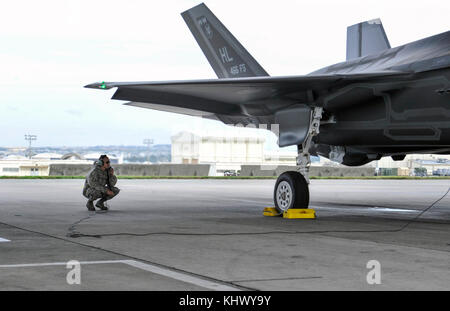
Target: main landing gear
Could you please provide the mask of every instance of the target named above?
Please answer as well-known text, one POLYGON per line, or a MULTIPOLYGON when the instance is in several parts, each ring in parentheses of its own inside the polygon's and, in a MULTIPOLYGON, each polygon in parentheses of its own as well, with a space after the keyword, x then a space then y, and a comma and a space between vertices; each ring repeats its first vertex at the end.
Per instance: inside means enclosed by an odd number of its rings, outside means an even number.
POLYGON ((312 113, 308 134, 304 142, 300 145, 298 145, 298 152, 297 163, 298 171, 288 171, 281 174, 277 179, 274 190, 274 201, 276 210, 280 213, 284 213, 289 209, 307 209, 309 205, 309 190, 308 186, 309 182, 309 176, 310 158, 309 149, 311 145, 312 138, 319 133, 320 120, 322 116, 322 107, 315 107, 312 113))

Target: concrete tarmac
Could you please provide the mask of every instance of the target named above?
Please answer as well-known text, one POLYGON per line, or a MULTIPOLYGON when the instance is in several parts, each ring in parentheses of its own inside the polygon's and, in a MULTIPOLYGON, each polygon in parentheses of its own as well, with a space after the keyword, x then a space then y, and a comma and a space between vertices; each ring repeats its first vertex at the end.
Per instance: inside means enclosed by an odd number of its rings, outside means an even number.
POLYGON ((450 193, 416 220, 412 220, 444 195, 450 186, 450 180, 312 180, 310 185, 311 199, 310 207, 316 210, 317 220, 263 217, 263 207, 273 206, 273 187, 276 180, 119 180, 120 194, 110 204, 108 213, 88 212, 81 192, 84 180, 0 180, 0 290, 366 290, 450 290, 450 193), (71 260, 81 261, 80 284, 69 284, 68 279, 73 267, 65 265, 71 260), (380 284, 368 284, 367 279, 376 269, 367 264, 372 260, 380 262, 380 284))

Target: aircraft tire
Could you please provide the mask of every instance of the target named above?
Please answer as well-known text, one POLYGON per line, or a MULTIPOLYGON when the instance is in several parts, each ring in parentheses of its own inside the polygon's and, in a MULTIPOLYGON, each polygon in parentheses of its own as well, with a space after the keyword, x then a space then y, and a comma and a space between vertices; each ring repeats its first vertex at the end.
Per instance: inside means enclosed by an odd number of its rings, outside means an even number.
POLYGON ((277 180, 274 189, 274 199, 275 207, 279 213, 283 213, 285 211, 289 209, 304 209, 308 208, 309 202, 309 191, 308 184, 305 179, 303 175, 298 172, 294 171, 288 171, 280 175, 277 180))

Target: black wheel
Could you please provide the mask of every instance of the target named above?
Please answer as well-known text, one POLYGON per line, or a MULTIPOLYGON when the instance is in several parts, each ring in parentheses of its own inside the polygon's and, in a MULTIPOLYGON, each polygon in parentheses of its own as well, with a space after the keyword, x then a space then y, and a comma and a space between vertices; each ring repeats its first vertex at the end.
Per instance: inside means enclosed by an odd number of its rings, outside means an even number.
POLYGON ((308 184, 305 179, 303 175, 298 172, 293 171, 285 172, 279 176, 276 182, 274 190, 274 201, 276 209, 281 213, 289 209, 304 209, 308 208, 309 202, 309 193, 308 184))

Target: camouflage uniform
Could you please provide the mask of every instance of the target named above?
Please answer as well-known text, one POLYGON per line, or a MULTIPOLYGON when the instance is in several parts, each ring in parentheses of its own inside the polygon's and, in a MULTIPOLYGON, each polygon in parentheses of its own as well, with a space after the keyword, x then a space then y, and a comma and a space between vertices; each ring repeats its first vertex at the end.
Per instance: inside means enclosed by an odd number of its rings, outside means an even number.
POLYGON ((117 177, 114 175, 109 174, 107 170, 102 170, 100 165, 96 164, 92 170, 89 173, 86 178, 83 190, 83 194, 89 201, 93 201, 97 199, 109 200, 116 196, 119 193, 120 189, 114 186, 117 181, 117 177), (114 195, 109 196, 105 193, 108 189, 107 185, 108 177, 108 173, 109 175, 109 184, 114 195))

